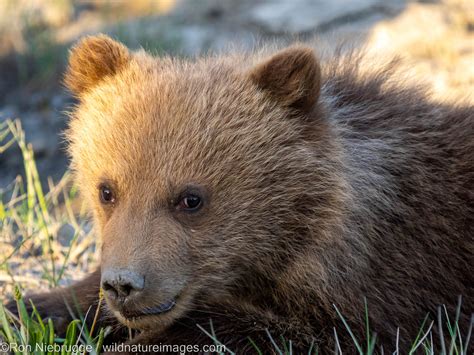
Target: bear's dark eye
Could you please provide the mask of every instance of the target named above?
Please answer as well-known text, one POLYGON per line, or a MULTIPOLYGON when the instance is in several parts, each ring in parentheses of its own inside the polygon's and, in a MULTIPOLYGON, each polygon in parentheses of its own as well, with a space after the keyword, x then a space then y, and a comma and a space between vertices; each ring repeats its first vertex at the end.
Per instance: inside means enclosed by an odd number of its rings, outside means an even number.
POLYGON ((183 196, 182 196, 179 202, 177 207, 181 210, 189 212, 194 212, 200 209, 202 205, 202 200, 200 196, 193 194, 187 194, 183 196))
POLYGON ((115 203, 116 197, 115 199, 115 195, 113 191, 108 185, 102 184, 99 187, 99 195, 101 203, 106 204, 111 204, 115 203))

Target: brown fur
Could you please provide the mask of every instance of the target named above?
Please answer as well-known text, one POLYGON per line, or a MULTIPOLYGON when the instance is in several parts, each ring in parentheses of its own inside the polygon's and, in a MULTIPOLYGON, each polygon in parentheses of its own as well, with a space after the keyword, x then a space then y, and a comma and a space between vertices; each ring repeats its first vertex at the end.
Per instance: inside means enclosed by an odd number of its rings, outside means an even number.
MULTIPOLYGON (((444 303, 452 313, 459 294, 464 297, 461 326, 467 326, 473 307, 473 253, 474 121, 472 106, 448 106, 430 101, 422 90, 402 83, 401 72, 393 62, 382 69, 368 67, 354 54, 319 63, 311 49, 298 44, 267 58, 261 53, 218 56, 190 61, 153 57, 141 51, 127 55, 123 46, 103 36, 85 38, 72 52, 66 83, 81 101, 73 112, 68 135, 73 165, 83 195, 91 210, 102 239, 102 269, 130 268, 146 275, 145 295, 128 307, 139 308, 158 304, 179 294, 177 306, 168 313, 135 320, 125 319, 109 299, 106 312, 124 324, 143 331, 133 342, 148 343, 213 343, 195 324, 207 328, 211 317, 218 339, 240 354, 250 351, 249 335, 266 353, 274 351, 266 332, 292 340, 295 352, 303 352, 313 341, 326 351, 333 351, 333 326, 344 344, 351 342, 335 310, 335 304, 358 335, 364 335, 364 296, 368 302, 371 324, 387 351, 394 345, 398 326, 403 349, 414 339, 425 315, 444 303), (182 214, 173 207, 179 193, 188 186, 198 188, 205 196, 205 207, 196 214, 182 214), (118 192, 113 206, 100 205, 97 187, 105 181, 118 192)), ((56 302, 68 292, 63 291, 33 298, 45 315, 65 314, 56 302), (55 296, 54 308, 45 303, 55 296)), ((97 295, 99 271, 92 276, 88 287, 72 287, 82 300, 97 295)))
POLYGON ((304 111, 311 109, 317 101, 320 90, 320 67, 318 62, 312 49, 302 46, 294 46, 284 50, 268 59, 251 70, 250 77, 257 85, 268 92, 280 104, 304 111))

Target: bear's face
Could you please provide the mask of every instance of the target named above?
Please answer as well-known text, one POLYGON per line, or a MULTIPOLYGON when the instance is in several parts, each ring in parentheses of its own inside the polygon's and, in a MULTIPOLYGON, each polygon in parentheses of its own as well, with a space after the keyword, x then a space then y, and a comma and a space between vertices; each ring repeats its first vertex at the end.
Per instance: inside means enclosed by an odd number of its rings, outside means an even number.
POLYGON ((232 297, 238 289, 259 279, 270 279, 283 268, 288 257, 305 249, 305 238, 311 238, 302 219, 306 214, 320 216, 322 231, 330 215, 337 181, 322 162, 331 149, 322 127, 311 134, 321 134, 321 143, 310 145, 305 142, 307 122, 302 119, 312 113, 319 93, 319 66, 311 51, 302 47, 289 48, 258 64, 240 64, 237 57, 209 58, 192 62, 154 58, 142 52, 131 53, 123 46, 104 36, 86 38, 72 51, 66 83, 81 101, 73 113, 68 134, 72 163, 80 189, 92 211, 102 239, 101 267, 106 299, 109 307, 122 322, 134 328, 165 326, 202 300, 232 297), (315 174, 321 181, 319 190, 308 190, 315 174))

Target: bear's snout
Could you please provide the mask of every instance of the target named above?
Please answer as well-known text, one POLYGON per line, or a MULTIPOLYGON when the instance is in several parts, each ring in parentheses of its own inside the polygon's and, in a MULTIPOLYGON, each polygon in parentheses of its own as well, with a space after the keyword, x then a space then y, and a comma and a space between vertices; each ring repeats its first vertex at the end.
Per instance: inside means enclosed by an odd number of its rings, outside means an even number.
POLYGON ((124 269, 113 269, 111 270, 106 270, 102 275, 101 285, 108 298, 115 302, 124 303, 138 297, 144 289, 145 281, 145 277, 133 271, 124 269))
MULTIPOLYGON (((175 308, 180 293, 161 284, 160 289, 166 292, 158 292, 153 287, 154 282, 149 282, 145 286, 145 276, 138 272, 127 268, 107 268, 102 272, 101 285, 109 308, 120 314, 124 320, 136 322, 152 316, 160 315, 168 312, 175 308), (161 295, 156 298, 157 293, 161 295)), ((180 283, 173 282, 174 287, 180 283)))

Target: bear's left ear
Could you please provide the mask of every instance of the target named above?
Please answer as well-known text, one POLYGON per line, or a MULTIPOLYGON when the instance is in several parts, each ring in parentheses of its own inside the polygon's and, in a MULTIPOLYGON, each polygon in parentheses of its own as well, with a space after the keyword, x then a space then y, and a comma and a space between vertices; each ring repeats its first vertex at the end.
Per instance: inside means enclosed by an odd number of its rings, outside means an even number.
POLYGON ((283 105, 289 107, 305 112, 309 111, 317 101, 320 93, 321 77, 320 65, 312 49, 302 45, 294 45, 277 53, 262 63, 259 64, 250 71, 250 77, 252 81, 262 89, 269 93, 273 98, 283 105))
POLYGON ((128 49, 122 44, 101 33, 100 35, 88 36, 82 39, 74 46, 70 52, 68 67, 64 80, 66 86, 72 93, 78 96, 91 89, 106 77, 115 75, 125 64, 129 63, 131 56, 128 49))

